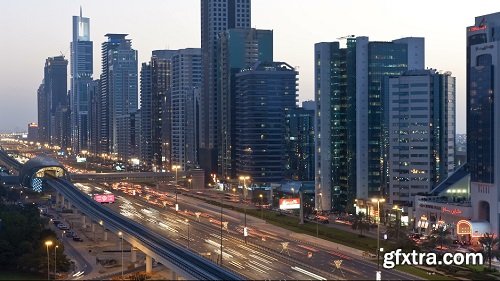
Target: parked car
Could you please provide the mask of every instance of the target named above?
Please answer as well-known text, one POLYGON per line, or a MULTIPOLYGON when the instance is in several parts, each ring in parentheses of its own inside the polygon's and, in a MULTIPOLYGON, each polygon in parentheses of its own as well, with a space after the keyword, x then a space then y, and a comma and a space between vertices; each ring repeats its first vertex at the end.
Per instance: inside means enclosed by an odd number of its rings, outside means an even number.
POLYGON ((68 230, 70 229, 69 226, 66 225, 61 223, 62 224, 58 224, 57 227, 62 230, 68 230))
POLYGON ((83 239, 77 236, 74 236, 73 239, 73 241, 82 242, 83 242, 83 239))
POLYGON ((71 238, 76 234, 72 231, 67 231, 65 235, 66 237, 71 238))

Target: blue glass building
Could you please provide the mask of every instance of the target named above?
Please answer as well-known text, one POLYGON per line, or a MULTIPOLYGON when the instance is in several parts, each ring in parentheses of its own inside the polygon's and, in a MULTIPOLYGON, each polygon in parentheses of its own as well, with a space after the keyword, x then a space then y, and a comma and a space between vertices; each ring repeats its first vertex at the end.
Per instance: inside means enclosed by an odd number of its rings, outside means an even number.
POLYGON ((286 114, 296 106, 297 77, 298 73, 292 66, 282 62, 269 62, 267 63, 258 63, 252 67, 241 71, 236 77, 235 120, 236 140, 236 175, 249 175, 253 183, 262 184, 275 183, 281 181, 284 177, 286 161, 286 114))

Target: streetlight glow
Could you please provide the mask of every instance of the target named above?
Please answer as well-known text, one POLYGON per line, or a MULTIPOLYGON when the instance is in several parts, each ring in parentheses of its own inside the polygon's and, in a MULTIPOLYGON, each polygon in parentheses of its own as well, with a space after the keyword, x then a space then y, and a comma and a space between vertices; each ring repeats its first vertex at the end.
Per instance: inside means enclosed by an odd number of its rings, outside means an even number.
POLYGON ((380 203, 384 203, 386 199, 382 198, 373 198, 371 199, 372 203, 377 203, 377 213, 378 211, 377 218, 378 216, 377 225, 377 270, 380 270, 380 253, 382 248, 380 246, 380 203))
POLYGON ((45 240, 45 244, 47 249, 47 280, 50 280, 50 268, 49 251, 49 246, 53 245, 53 242, 51 240, 47 240, 46 242, 45 240))

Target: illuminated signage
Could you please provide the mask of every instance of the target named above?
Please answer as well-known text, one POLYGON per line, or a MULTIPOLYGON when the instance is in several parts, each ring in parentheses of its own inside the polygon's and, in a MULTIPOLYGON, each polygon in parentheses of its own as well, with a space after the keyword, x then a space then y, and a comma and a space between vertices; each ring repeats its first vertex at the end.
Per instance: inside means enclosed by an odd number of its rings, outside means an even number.
POLYGON ((300 209, 300 198, 288 198, 286 199, 280 199, 279 201, 279 205, 280 209, 286 210, 291 209, 300 209))
POLYGON ((449 209, 445 207, 442 207, 441 210, 443 213, 448 213, 454 215, 458 215, 462 214, 462 211, 458 209, 449 209))
POLYGON ((472 234, 472 227, 471 223, 465 220, 460 220, 462 221, 457 222, 457 234, 460 235, 468 235, 472 234))
POLYGON ((483 26, 474 26, 469 28, 469 32, 474 32, 482 30, 484 30, 488 27, 485 25, 481 25, 483 26))
POLYGON ((112 194, 103 194, 101 195, 96 195, 94 196, 94 200, 100 203, 113 203, 115 200, 115 196, 112 194))

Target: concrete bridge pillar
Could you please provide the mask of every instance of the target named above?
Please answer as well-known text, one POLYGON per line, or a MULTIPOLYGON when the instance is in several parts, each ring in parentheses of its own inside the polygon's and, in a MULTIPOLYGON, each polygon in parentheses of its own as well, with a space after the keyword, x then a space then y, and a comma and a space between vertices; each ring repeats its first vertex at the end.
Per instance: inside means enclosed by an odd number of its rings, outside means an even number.
POLYGON ((86 218, 85 214, 82 213, 81 215, 82 219, 82 228, 85 229, 86 227, 86 218))
POLYGON ((131 247, 131 261, 132 263, 136 263, 137 259, 137 249, 135 247, 131 247))
POLYGON ((148 255, 146 255, 146 273, 152 273, 152 257, 148 255))
POLYGON ((108 232, 105 228, 104 233, 104 239, 102 240, 107 241, 108 239, 108 232))
POLYGON ((95 226, 94 222, 91 222, 91 229, 94 234, 95 232, 95 226))
POLYGON ((64 207, 65 201, 64 195, 61 194, 60 197, 60 206, 63 207, 64 207))
POLYGON ((57 207, 60 203, 60 195, 57 191, 55 196, 56 198, 56 205, 57 207))

